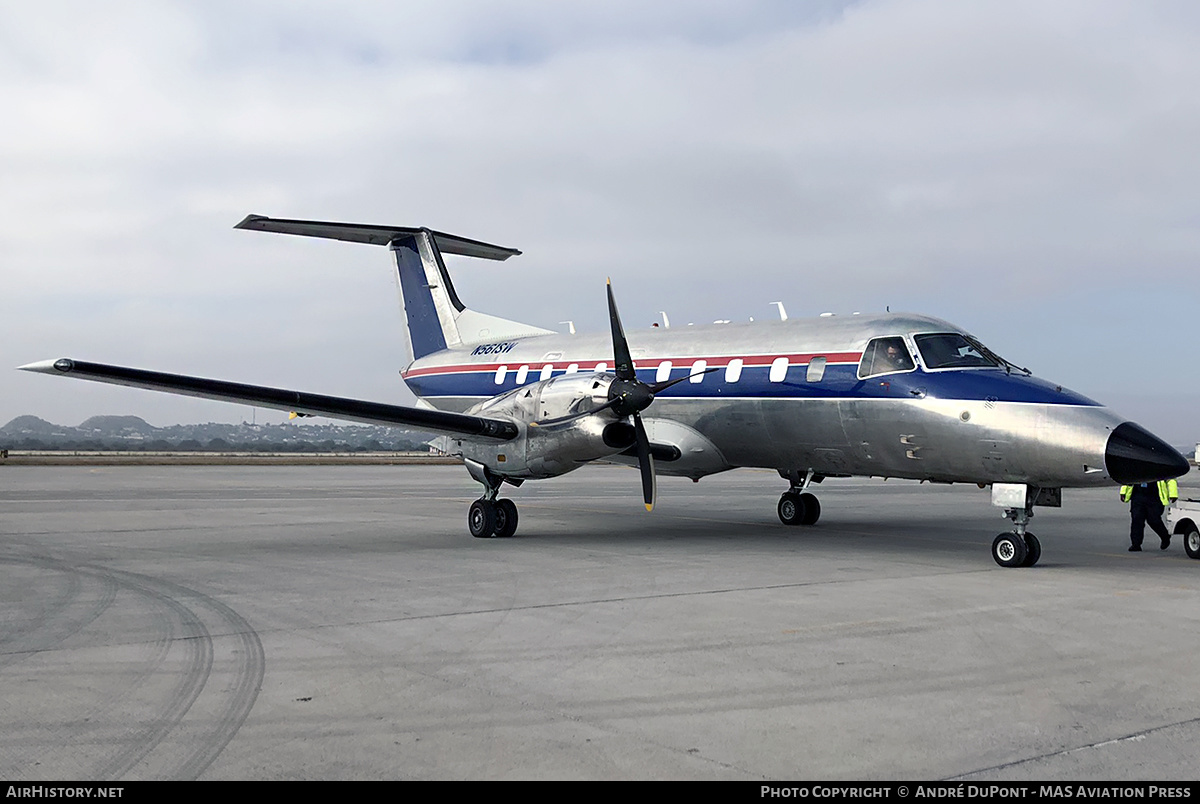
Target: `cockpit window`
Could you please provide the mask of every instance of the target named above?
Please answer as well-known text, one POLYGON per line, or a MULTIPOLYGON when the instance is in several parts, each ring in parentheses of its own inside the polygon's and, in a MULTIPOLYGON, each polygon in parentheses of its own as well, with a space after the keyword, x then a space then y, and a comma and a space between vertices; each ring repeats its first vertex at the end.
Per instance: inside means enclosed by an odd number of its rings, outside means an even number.
POLYGON ((978 343, 958 333, 941 333, 935 334, 916 335, 914 339, 927 369, 997 367, 1001 365, 988 350, 978 343))
POLYGON ((901 337, 876 338, 867 344, 860 363, 858 377, 865 378, 881 374, 908 371, 916 368, 901 337))

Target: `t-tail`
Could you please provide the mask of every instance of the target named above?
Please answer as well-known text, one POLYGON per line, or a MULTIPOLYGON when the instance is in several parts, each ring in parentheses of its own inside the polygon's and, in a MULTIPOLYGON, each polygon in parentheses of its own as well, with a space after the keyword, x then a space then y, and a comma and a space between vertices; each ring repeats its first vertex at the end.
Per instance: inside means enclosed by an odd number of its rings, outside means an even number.
POLYGON ((443 253, 503 261, 521 251, 427 229, 364 224, 276 219, 250 214, 236 228, 332 239, 388 246, 395 256, 410 342, 414 360, 439 351, 490 340, 549 334, 553 331, 477 312, 467 308, 458 297, 442 257, 443 253))

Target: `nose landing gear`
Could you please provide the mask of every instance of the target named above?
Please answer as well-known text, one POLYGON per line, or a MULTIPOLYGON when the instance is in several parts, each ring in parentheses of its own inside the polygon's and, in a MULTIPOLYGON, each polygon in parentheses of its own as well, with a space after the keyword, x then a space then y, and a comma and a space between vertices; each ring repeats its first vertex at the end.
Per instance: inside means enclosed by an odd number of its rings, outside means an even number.
POLYGON ((1033 516, 1032 505, 1027 505, 1020 507, 1006 507, 1005 512, 1007 517, 1013 521, 1013 532, 1003 533, 997 536, 992 545, 992 555, 997 564, 1003 567, 1033 567, 1041 557, 1041 546, 1036 536, 1026 530, 1028 522, 1033 516))

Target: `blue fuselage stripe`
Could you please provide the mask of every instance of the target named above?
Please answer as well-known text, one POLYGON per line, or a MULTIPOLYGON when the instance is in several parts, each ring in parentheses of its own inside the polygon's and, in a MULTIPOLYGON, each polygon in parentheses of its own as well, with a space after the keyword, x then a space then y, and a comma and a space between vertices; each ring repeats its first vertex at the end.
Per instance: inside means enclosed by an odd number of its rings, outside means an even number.
MULTIPOLYGON (((926 372, 921 370, 858 379, 856 365, 828 365, 820 382, 806 382, 807 365, 790 365, 782 382, 770 382, 770 366, 746 366, 736 382, 726 382, 723 369, 704 376, 699 383, 682 382, 661 393, 662 398, 840 398, 934 398, 1088 406, 1100 406, 1096 401, 1042 379, 995 369, 969 369, 926 372)), ((460 369, 443 373, 428 373, 407 378, 406 383, 417 397, 471 397, 485 399, 517 388, 516 372, 509 369, 502 384, 495 383, 496 370, 464 371, 460 369)), ((652 384, 658 379, 654 368, 637 370, 638 379, 652 384)), ((530 370, 523 385, 530 385, 541 380, 539 372, 530 370)), ((690 369, 685 366, 672 370, 671 379, 688 376, 690 369)), ((565 370, 555 370, 552 376, 563 376, 565 370)))

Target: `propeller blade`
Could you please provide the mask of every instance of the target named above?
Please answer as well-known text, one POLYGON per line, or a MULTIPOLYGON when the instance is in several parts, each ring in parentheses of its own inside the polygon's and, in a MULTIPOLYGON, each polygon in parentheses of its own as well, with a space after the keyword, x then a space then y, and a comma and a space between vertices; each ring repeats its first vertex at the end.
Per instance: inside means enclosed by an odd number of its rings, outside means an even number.
POLYGON ((617 405, 622 400, 619 398, 614 398, 596 407, 591 409, 554 418, 531 422, 529 426, 551 426, 566 423, 590 415, 596 414, 613 407, 617 405))
POLYGON ((718 371, 720 367, 714 367, 682 377, 666 381, 648 386, 651 394, 656 394, 672 386, 697 376, 701 376, 718 371))
POLYGON ((636 380, 636 375, 632 359, 618 311, 612 289, 610 278, 607 285, 607 292, 613 343, 615 373, 618 379, 625 380, 636 380))
POLYGON ((656 498, 656 479, 654 468, 653 457, 650 450, 650 443, 640 416, 635 413, 633 417, 639 466, 641 476, 644 501, 647 511, 652 511, 656 498))

